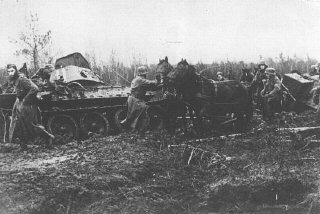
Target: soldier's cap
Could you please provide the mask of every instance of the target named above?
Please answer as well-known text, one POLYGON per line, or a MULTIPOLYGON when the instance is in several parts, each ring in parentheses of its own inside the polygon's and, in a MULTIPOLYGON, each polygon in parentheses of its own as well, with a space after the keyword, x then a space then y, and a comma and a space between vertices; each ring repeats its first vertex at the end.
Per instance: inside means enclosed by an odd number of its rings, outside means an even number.
POLYGON ((268 68, 265 70, 265 74, 276 75, 276 70, 273 68, 268 68))
POLYGON ((53 65, 51 64, 46 64, 44 68, 49 70, 52 71, 55 69, 53 65))
POLYGON ((8 64, 7 67, 7 69, 14 68, 16 72, 17 70, 18 72, 18 70, 15 64, 8 64))
POLYGON ((136 75, 141 76, 141 75, 145 75, 149 72, 148 71, 146 66, 141 66, 137 68, 137 70, 136 75))

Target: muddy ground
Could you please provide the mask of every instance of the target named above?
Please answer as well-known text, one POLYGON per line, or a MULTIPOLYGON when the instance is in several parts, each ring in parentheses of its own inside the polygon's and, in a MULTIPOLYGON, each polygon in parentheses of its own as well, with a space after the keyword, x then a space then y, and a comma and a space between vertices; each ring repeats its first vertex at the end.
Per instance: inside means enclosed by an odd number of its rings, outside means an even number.
POLYGON ((30 145, 29 152, 22 152, 17 145, 0 143, 0 213, 27 213, 31 214, 76 213, 218 213, 320 213, 320 149, 317 132, 292 133, 285 131, 278 131, 278 127, 315 126, 314 115, 311 111, 298 115, 286 113, 280 116, 278 121, 272 125, 264 124, 256 114, 248 133, 236 136, 230 135, 219 137, 212 134, 200 138, 191 134, 185 135, 179 130, 173 137, 164 131, 150 132, 143 137, 133 134, 127 133, 101 138, 93 137, 88 140, 76 141, 61 145, 55 145, 53 149, 47 149, 41 145, 30 145))

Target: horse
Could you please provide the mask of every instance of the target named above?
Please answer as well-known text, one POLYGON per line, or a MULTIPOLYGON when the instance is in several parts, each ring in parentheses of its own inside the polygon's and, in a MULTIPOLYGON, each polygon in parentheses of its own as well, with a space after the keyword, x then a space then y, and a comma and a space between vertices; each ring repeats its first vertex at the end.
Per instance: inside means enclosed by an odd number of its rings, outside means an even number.
POLYGON ((202 129, 202 117, 210 118, 212 120, 219 117, 227 115, 233 115, 234 117, 229 121, 235 121, 238 129, 245 128, 252 116, 253 109, 252 108, 252 103, 248 91, 239 81, 231 80, 217 82, 203 77, 197 73, 195 67, 187 62, 186 59, 182 59, 174 70, 167 65, 167 59, 158 64, 157 72, 164 74, 166 79, 166 88, 175 91, 178 98, 189 105, 195 113, 197 120, 197 128, 200 132, 202 129))
POLYGON ((184 132, 188 131, 187 130, 187 122, 186 117, 188 113, 194 125, 195 122, 194 119, 193 111, 188 103, 183 100, 181 96, 181 92, 176 90, 177 87, 172 87, 172 84, 167 81, 171 80, 166 76, 174 69, 168 61, 167 57, 164 59, 160 59, 156 69, 156 74, 161 76, 161 83, 163 86, 163 98, 165 101, 160 105, 162 110, 162 114, 161 115, 165 122, 168 131, 172 133, 175 131, 177 123, 177 118, 180 117, 182 118, 184 132))

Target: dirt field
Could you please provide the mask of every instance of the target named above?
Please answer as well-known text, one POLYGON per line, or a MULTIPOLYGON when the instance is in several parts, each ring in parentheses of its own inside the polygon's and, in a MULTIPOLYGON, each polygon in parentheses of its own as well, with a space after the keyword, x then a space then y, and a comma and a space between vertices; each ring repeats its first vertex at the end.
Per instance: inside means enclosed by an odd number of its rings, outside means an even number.
POLYGON ((95 138, 56 146, 49 150, 40 145, 31 145, 29 152, 21 152, 17 145, 0 144, 0 213, 26 213, 35 214, 66 213, 207 213, 320 213, 319 179, 320 175, 320 143, 316 131, 297 133, 277 130, 282 127, 315 126, 313 112, 306 112, 301 115, 283 114, 275 125, 271 126, 263 123, 256 114, 252 122, 251 131, 246 134, 217 137, 212 135, 199 138, 187 137, 178 131, 175 136, 170 136, 165 132, 149 132, 143 138, 133 134, 123 134, 102 138, 95 138))

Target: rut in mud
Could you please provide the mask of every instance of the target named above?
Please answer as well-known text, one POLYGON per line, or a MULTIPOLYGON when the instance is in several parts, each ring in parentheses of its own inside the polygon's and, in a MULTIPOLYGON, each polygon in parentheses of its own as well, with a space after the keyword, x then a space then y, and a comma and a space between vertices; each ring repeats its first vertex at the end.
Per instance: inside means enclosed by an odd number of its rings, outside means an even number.
MULTIPOLYGON (((3 144, 1 148, 0 206, 2 213, 107 213, 182 213, 195 212, 244 213, 319 213, 319 201, 320 149, 318 143, 312 143, 317 136, 305 136, 296 133, 278 132, 278 126, 272 127, 260 123, 259 118, 254 121, 252 132, 235 136, 215 137, 209 136, 199 140, 187 138, 182 134, 171 136, 164 132, 149 132, 142 138, 133 134, 124 134, 102 138, 92 138, 88 140, 69 143, 65 145, 56 145, 54 149, 49 150, 34 144, 29 152, 23 153, 14 147, 10 149, 3 144)), ((313 115, 309 113, 301 116, 285 115, 292 121, 284 125, 289 128, 291 124, 305 126, 313 115)))

